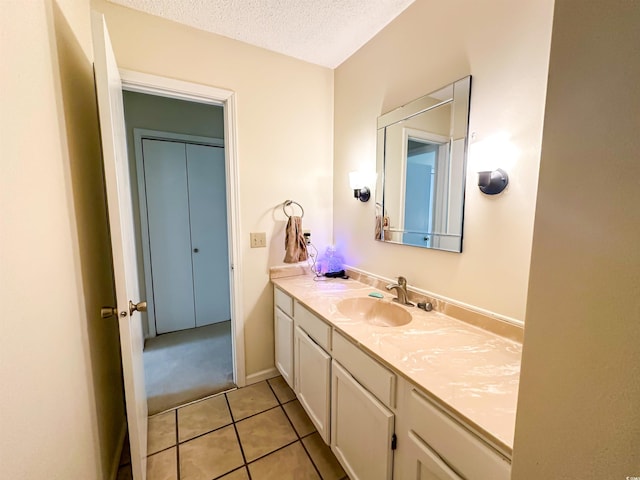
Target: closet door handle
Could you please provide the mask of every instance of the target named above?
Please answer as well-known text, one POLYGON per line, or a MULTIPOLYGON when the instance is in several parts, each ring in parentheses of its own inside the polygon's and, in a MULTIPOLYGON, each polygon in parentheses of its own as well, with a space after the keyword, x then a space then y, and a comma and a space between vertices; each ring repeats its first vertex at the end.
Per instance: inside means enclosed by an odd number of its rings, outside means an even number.
POLYGON ((199 251, 199 249, 198 248, 194 248, 193 251, 194 253, 198 253, 199 251))
POLYGON ((129 312, 132 316, 134 311, 142 312, 146 312, 147 310, 147 303, 146 301, 142 301, 135 304, 131 301, 129 301, 129 312))

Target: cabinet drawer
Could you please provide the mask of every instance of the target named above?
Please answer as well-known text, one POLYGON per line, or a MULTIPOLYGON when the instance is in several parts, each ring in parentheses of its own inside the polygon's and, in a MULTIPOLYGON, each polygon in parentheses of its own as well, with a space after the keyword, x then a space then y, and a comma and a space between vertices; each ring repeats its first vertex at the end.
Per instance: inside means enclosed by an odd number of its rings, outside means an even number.
POLYGON ((297 301, 294 301, 294 318, 296 325, 300 326, 312 339, 328 352, 331 352, 331 330, 330 326, 308 310, 297 301))
POLYGON ((285 313, 291 317, 293 316, 293 299, 289 295, 285 293, 281 290, 275 286, 274 291, 274 300, 277 307, 279 308, 285 313))
POLYGON ((458 422, 432 403, 425 395, 414 387, 408 385, 409 390, 407 398, 408 404, 407 412, 409 436, 415 442, 419 440, 429 445, 443 462, 462 477, 468 480, 509 480, 511 465, 505 458, 474 434, 469 431, 458 422))
POLYGON ((355 379, 388 407, 395 408, 396 375, 384 367, 364 352, 350 342, 338 332, 334 332, 333 339, 333 348, 332 355, 340 364, 344 366, 355 379))

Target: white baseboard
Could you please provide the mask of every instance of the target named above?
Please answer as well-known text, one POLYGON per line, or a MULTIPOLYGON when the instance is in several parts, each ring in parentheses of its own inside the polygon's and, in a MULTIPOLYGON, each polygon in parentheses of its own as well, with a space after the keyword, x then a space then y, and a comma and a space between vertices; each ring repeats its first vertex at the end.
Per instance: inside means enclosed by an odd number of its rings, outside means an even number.
POLYGON ((116 480, 117 478, 120 462, 121 457, 125 442, 127 431, 127 425, 126 420, 122 424, 121 429, 118 440, 118 444, 115 452, 115 456, 112 460, 110 474, 108 478, 111 480, 116 480))
POLYGON ((267 379, 275 377, 279 375, 279 371, 275 367, 271 367, 271 368, 260 371, 246 376, 246 385, 249 385, 257 383, 267 379))

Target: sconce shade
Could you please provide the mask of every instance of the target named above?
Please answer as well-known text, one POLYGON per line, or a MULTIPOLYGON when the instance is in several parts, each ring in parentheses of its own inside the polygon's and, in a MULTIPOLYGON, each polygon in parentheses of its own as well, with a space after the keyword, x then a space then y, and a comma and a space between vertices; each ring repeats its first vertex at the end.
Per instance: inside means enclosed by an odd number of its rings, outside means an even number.
POLYGON ((488 195, 493 195, 501 193, 505 189, 508 184, 508 174, 502 169, 498 168, 497 170, 491 171, 486 171, 478 172, 478 186, 482 192, 488 195))
POLYGON ((351 189, 356 190, 361 189, 364 185, 364 180, 363 176, 361 172, 355 171, 349 173, 349 181, 351 189))

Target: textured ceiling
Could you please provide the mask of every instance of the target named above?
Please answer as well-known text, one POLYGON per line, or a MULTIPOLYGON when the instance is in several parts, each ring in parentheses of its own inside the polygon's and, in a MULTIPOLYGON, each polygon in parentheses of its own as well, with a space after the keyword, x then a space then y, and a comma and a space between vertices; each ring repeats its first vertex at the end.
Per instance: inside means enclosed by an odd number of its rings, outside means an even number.
POLYGON ((363 45, 415 0, 109 0, 109 1, 197 28, 238 40, 323 66, 335 68, 363 45))

